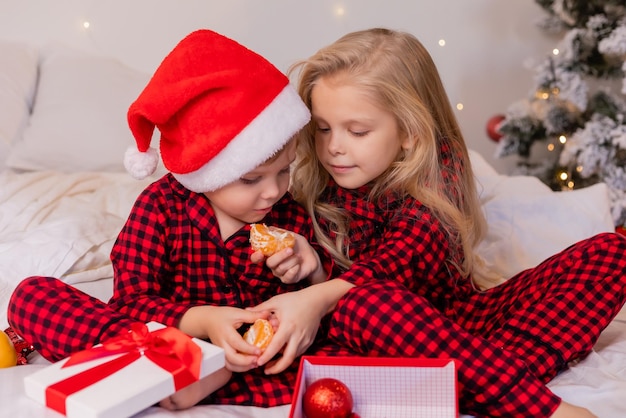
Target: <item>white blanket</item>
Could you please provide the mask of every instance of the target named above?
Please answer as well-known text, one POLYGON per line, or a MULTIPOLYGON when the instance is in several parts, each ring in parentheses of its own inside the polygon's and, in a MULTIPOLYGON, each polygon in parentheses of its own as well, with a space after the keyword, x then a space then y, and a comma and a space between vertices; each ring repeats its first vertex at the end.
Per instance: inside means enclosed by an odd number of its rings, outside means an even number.
POLYGON ((92 281, 113 276, 109 258, 110 249, 126 218, 133 202, 148 181, 138 182, 124 173, 80 173, 64 174, 53 172, 35 172, 18 174, 5 170, 0 175, 0 326, 5 329, 8 297, 20 280, 32 275, 42 275, 58 277, 72 284, 92 281))

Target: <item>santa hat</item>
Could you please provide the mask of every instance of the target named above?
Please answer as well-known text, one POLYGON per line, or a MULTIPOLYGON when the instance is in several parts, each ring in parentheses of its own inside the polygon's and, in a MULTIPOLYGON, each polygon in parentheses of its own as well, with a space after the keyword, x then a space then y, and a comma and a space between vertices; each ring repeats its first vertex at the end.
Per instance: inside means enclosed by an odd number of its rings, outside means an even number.
POLYGON ((160 131, 160 155, 165 166, 183 186, 197 193, 211 191, 235 181, 264 162, 284 146, 310 119, 310 112, 289 82, 288 78, 263 57, 232 40, 210 30, 198 30, 185 37, 164 59, 147 85, 128 110, 128 123, 136 141, 136 148, 132 147, 126 152, 124 164, 127 170, 133 177, 140 179, 154 173, 159 156, 150 145, 155 127, 160 131))

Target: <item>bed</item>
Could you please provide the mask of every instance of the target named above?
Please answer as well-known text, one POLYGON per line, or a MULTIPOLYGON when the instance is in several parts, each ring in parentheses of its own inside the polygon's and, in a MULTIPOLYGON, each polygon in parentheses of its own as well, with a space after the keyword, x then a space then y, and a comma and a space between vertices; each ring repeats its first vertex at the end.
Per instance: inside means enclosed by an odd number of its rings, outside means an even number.
MULTIPOLYGON (((58 44, 35 46, 20 42, 0 40, 0 330, 8 326, 6 315, 8 298, 19 281, 30 275, 46 275, 58 277, 106 301, 112 292, 112 271, 108 256, 114 240, 139 192, 164 171, 142 181, 133 180, 122 168, 123 152, 133 141, 126 125, 125 111, 149 79, 149 74, 130 68, 113 58, 77 50, 58 44)), ((534 178, 499 175, 477 152, 470 151, 483 206, 489 225, 489 232, 479 250, 487 265, 505 279, 521 269, 533 266, 548 256, 585 237, 614 229, 610 213, 606 186, 599 184, 585 189, 555 193, 534 178)), ((570 401, 590 408, 597 416, 610 418, 626 416, 626 314, 620 314, 603 333, 593 352, 558 376, 550 385, 557 394, 570 401)), ((22 377, 46 365, 47 361, 35 353, 29 359, 29 364, 0 370, 0 418, 58 416, 25 397, 22 385, 22 377)), ((175 414, 155 407, 143 411, 138 417, 287 417, 290 407, 286 406, 267 409, 238 406, 199 406, 175 414)))

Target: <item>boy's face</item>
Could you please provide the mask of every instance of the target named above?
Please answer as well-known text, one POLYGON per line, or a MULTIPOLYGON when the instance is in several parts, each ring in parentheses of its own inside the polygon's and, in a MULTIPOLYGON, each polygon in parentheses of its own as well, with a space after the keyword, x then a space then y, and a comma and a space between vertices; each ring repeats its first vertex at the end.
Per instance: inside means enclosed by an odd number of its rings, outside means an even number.
POLYGON ((238 230, 245 224, 257 222, 263 219, 267 213, 271 211, 273 205, 287 192, 290 181, 290 166, 295 158, 295 141, 291 141, 278 155, 244 175, 239 179, 223 187, 205 194, 210 200, 218 221, 222 235, 225 238, 238 230))

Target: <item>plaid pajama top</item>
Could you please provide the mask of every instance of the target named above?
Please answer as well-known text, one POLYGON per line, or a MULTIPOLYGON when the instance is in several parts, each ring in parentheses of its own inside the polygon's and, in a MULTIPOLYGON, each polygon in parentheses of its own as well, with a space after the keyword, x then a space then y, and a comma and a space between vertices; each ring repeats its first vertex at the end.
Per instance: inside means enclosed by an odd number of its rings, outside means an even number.
MULTIPOLYGON (((112 249, 111 258, 114 269, 114 293, 109 303, 118 310, 140 321, 157 321, 169 326, 177 326, 181 316, 191 306, 211 304, 244 308, 258 304, 277 294, 302 288, 307 283, 284 284, 262 263, 250 263, 249 226, 244 227, 224 242, 221 238, 214 212, 207 197, 187 190, 169 174, 142 191, 112 249)), ((296 232, 304 236, 319 250, 314 240, 310 219, 303 208, 286 195, 277 203, 262 222, 296 232)))
MULTIPOLYGON (((245 226, 223 243, 212 207, 204 195, 190 192, 169 174, 146 189, 138 198, 127 222, 120 233, 111 253, 115 275, 114 293, 109 303, 112 308, 142 322, 157 321, 169 326, 177 326, 182 315, 191 306, 208 304, 243 308, 256 305, 277 294, 299 289, 307 284, 306 280, 290 285, 282 283, 263 263, 250 263, 249 226, 245 226)), ((282 374, 267 377, 261 369, 235 374, 228 384, 213 394, 206 402, 268 406, 289 403, 297 369, 297 363, 282 374)), ((277 203, 262 222, 290 230, 305 236, 321 254, 321 260, 328 259, 315 243, 310 219, 303 208, 287 195, 277 203)))
POLYGON ((519 273, 501 285, 486 291, 475 291, 470 278, 464 277, 449 262, 450 246, 447 233, 427 208, 414 198, 403 198, 390 194, 375 203, 367 200, 367 186, 354 190, 343 189, 331 181, 322 199, 345 209, 350 218, 349 254, 354 264, 338 277, 358 285, 342 298, 332 315, 329 334, 332 342, 359 355, 403 357, 440 357, 456 359, 459 371, 460 403, 462 412, 480 416, 550 416, 561 400, 544 385, 570 362, 589 353, 598 337, 624 303, 626 284, 626 239, 616 234, 600 234, 578 243, 551 257, 536 267, 519 273))
MULTIPOLYGON (((331 182, 322 199, 336 206, 344 208, 350 216, 349 256, 354 262, 349 269, 341 274, 341 278, 356 285, 360 285, 375 280, 393 280, 397 281, 416 294, 428 298, 440 311, 446 311, 452 308, 452 300, 466 298, 474 291, 469 279, 462 277, 449 261, 450 248, 447 235, 428 209, 413 198, 401 199, 390 193, 377 202, 371 202, 366 198, 370 188, 365 186, 355 190, 344 189, 331 182)), ((333 231, 327 231, 331 238, 335 238, 333 231)), ((319 222, 328 229, 323 219, 319 222)))

